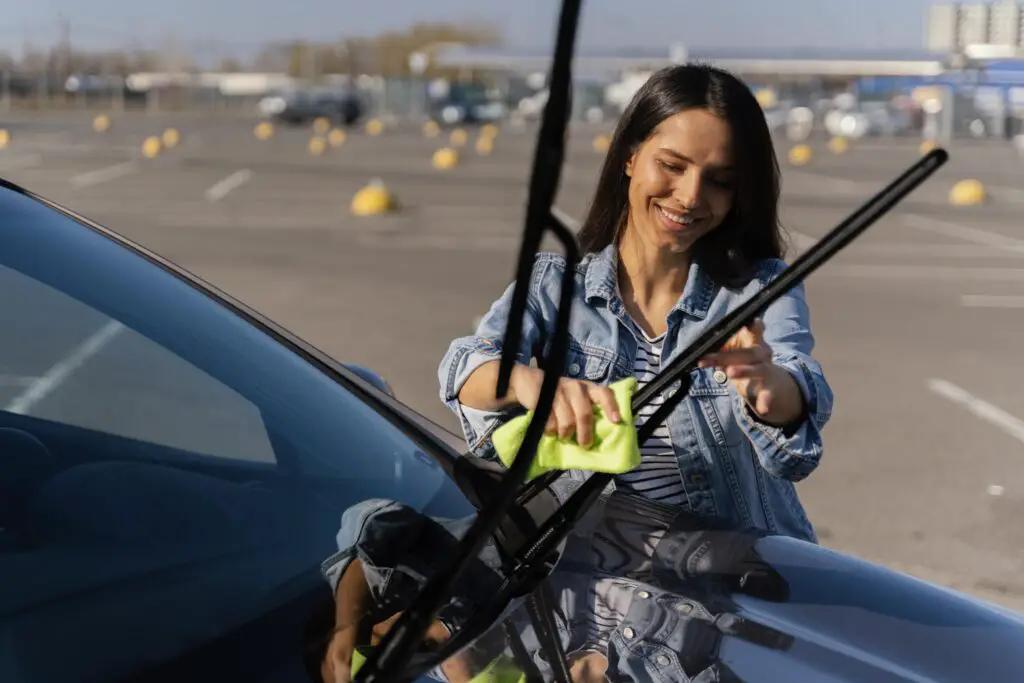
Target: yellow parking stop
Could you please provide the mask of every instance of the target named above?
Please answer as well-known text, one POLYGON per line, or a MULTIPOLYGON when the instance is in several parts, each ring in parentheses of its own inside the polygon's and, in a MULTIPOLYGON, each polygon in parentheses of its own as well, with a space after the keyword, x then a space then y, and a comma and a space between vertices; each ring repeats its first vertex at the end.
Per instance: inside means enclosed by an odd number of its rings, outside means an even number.
POLYGON ((395 198, 380 179, 375 179, 366 186, 358 191, 353 198, 351 205, 351 212, 357 216, 365 216, 376 215, 392 211, 397 208, 397 202, 395 198))

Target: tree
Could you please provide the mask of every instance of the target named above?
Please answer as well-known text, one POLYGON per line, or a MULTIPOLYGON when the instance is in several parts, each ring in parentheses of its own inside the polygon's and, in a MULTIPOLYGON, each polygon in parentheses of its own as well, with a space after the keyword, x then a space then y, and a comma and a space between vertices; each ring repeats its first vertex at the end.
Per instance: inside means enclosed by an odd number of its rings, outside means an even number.
POLYGON ((434 63, 437 52, 451 45, 484 46, 493 46, 501 43, 501 32, 495 27, 482 24, 462 24, 421 22, 414 25, 404 32, 391 32, 380 35, 373 40, 374 65, 376 73, 385 76, 410 76, 409 57, 415 52, 424 52, 429 60, 426 76, 431 77, 448 75, 434 63))
MULTIPOLYGON (((403 31, 391 31, 372 37, 347 37, 335 43, 314 43, 298 40, 288 43, 284 48, 287 73, 293 77, 314 79, 326 74, 349 74, 368 73, 389 77, 410 76, 409 58, 415 52, 425 52, 432 61, 438 51, 453 44, 475 46, 501 44, 500 29, 483 24, 429 23, 420 22, 403 31)), ((426 76, 431 77, 454 75, 453 70, 445 70, 429 64, 426 76)), ((266 64, 272 62, 269 49, 260 53, 256 61, 266 64)), ((263 65, 259 70, 269 70, 263 65)))
POLYGON ((221 60, 218 66, 218 71, 226 73, 236 73, 244 71, 244 68, 238 60, 229 57, 221 60))
POLYGON ((258 72, 276 72, 289 71, 289 50, 287 46, 274 44, 262 48, 256 55, 251 64, 252 69, 258 72))

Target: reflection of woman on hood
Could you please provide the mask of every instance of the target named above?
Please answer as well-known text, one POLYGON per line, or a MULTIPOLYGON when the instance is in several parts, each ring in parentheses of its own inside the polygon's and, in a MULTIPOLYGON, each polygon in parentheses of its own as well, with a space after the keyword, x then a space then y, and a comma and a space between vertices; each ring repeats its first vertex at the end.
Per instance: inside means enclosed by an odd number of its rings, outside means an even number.
MULTIPOLYGON (((647 668, 660 665, 662 680, 687 681, 700 672, 728 682, 729 669, 717 659, 723 634, 755 639, 761 647, 787 648, 787 638, 754 623, 738 629, 743 620, 732 614, 731 594, 738 590, 765 600, 786 600, 789 588, 780 575, 757 555, 756 542, 763 533, 735 531, 658 504, 617 492, 602 497, 586 524, 570 536, 556 569, 543 584, 556 637, 573 683, 603 681, 610 660, 626 680, 645 680, 647 668)), ((338 538, 341 551, 324 562, 324 571, 336 592, 335 626, 320 669, 324 683, 347 680, 356 648, 376 645, 426 582, 445 562, 473 519, 435 520, 395 501, 368 500, 346 511, 338 538)), ((518 672, 552 680, 554 671, 523 598, 517 598, 468 646, 434 669, 431 676, 445 682, 468 681, 487 671, 518 672)), ((421 652, 435 652, 454 634, 460 632, 470 618, 488 608, 502 581, 505 569, 495 547, 489 543, 470 567, 424 637, 421 652)))

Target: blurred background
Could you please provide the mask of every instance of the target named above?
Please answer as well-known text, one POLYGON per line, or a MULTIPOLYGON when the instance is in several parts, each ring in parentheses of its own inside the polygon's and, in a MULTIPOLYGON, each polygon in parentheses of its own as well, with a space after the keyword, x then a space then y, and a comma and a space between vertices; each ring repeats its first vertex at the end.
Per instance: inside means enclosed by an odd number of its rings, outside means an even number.
MULTIPOLYGON (((197 22, 135 13, 127 20, 115 1, 110 10, 61 12, 50 18, 34 9, 22 23, 5 17, 0 32, 0 111, 96 110, 114 112, 188 112, 200 115, 259 115, 279 119, 322 100, 357 99, 350 123, 364 116, 387 120, 433 119, 449 124, 506 120, 517 123, 535 120, 544 105, 549 45, 537 44, 555 15, 530 2, 519 15, 540 14, 532 30, 507 31, 503 20, 487 19, 486 7, 473 8, 482 18, 460 19, 466 12, 445 12, 443 3, 428 21, 412 3, 393 2, 395 15, 410 14, 408 21, 387 17, 402 28, 325 38, 246 40, 246 34, 270 34, 257 8, 233 19, 229 38, 197 22)), ((597 13, 587 19, 577 60, 573 120, 596 123, 613 120, 653 68, 688 59, 711 60, 743 76, 758 93, 772 127, 795 139, 817 134, 852 138, 914 135, 947 141, 951 136, 1010 139, 1024 131, 1023 13, 1018 2, 928 4, 917 0, 903 0, 900 10, 868 2, 857 10, 872 16, 856 18, 852 10, 792 0, 768 11, 748 1, 732 0, 710 9, 689 2, 667 11, 690 39, 649 40, 645 34, 659 31, 657 2, 641 2, 632 13, 610 12, 611 3, 595 3, 597 13), (889 26, 880 39, 878 29, 889 17, 908 25, 902 38, 889 26), (722 41, 710 41, 688 25, 699 23, 723 35, 722 41), (613 39, 597 41, 586 30, 595 24, 613 39), (747 36, 760 20, 764 13, 766 36, 747 36), (806 25, 814 37, 809 41, 793 23, 806 25)), ((341 12, 368 19, 338 23, 376 25, 371 7, 341 12)), ((320 10, 297 3, 295 15, 320 10)))
MULTIPOLYGON (((82 5, 52 0, 8 7, 0 21, 0 175, 97 220, 192 270, 345 362, 365 364, 382 373, 402 400, 454 432, 459 425, 438 398, 437 366, 451 339, 468 333, 513 277, 538 117, 543 110, 557 3, 547 0, 494 3, 475 0, 269 3, 185 2, 164 6, 109 0, 82 5)), ((654 68, 689 60, 711 61, 740 75, 756 93, 775 136, 783 174, 783 219, 794 258, 932 146, 947 146, 953 158, 942 171, 807 283, 818 356, 836 392, 822 466, 799 487, 823 544, 1014 607, 1024 606, 1024 366, 1019 360, 1024 321, 1024 5, 1014 1, 981 3, 803 0, 632 1, 587 0, 578 44, 568 155, 557 206, 574 219, 584 214, 616 117, 654 68)))

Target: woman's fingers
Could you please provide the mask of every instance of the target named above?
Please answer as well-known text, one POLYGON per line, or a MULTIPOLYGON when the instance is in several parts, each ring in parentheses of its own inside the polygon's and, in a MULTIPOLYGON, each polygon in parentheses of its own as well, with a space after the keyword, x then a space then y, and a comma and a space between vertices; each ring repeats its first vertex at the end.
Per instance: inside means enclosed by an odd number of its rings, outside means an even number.
POLYGON ((555 435, 564 439, 570 438, 575 434, 577 443, 585 447, 592 444, 594 433, 594 404, 600 405, 608 419, 617 423, 622 419, 614 394, 610 388, 588 382, 573 380, 565 380, 560 386, 553 402, 552 409, 545 427, 545 435, 555 435))
POLYGON ((757 346, 762 344, 765 327, 764 323, 762 319, 757 319, 749 326, 745 326, 735 333, 722 347, 723 351, 757 346))
POLYGON ((614 392, 609 387, 593 384, 588 387, 588 392, 591 402, 601 406, 606 417, 616 424, 620 421, 621 417, 614 392))
POLYGON ((573 382, 567 384, 564 390, 573 412, 577 444, 586 447, 590 445, 593 432, 593 406, 587 389, 581 382, 573 382))
POLYGON ((727 366, 724 371, 729 379, 761 379, 767 376, 770 368, 768 364, 762 363, 750 365, 737 365, 727 366))
POLYGON ((574 411, 562 390, 560 389, 554 402, 553 411, 556 417, 557 427, 557 433, 560 438, 567 439, 573 435, 575 427, 574 411))

